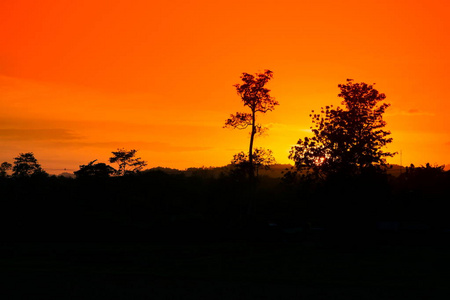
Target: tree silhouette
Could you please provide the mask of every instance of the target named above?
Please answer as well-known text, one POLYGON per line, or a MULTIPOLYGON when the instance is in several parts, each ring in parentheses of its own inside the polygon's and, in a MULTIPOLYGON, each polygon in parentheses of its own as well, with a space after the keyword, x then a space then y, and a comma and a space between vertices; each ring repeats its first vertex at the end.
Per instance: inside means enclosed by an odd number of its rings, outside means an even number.
POLYGON ((365 83, 354 83, 352 79, 347 79, 347 83, 337 85, 341 90, 338 96, 343 98, 342 104, 345 108, 329 106, 321 109, 321 113, 315 114, 313 110, 311 116, 313 125, 312 129, 313 137, 300 139, 295 146, 291 148, 289 158, 293 160, 297 169, 311 171, 315 174, 324 177, 334 173, 347 174, 360 174, 364 171, 371 170, 379 170, 386 165, 386 158, 396 154, 382 151, 383 147, 393 140, 389 138, 390 132, 383 130, 386 124, 383 118, 384 111, 391 105, 385 103, 377 105, 387 97, 383 93, 379 93, 373 86, 365 83))
MULTIPOLYGON (((271 150, 262 148, 256 148, 253 152, 253 167, 256 173, 256 176, 258 176, 259 170, 261 167, 267 170, 270 169, 270 166, 276 163, 275 159, 271 150)), ((252 168, 250 166, 248 153, 240 152, 235 154, 231 163, 239 169, 243 171, 248 174, 248 169, 252 168)))
POLYGON ((7 177, 7 171, 12 169, 12 165, 11 164, 7 162, 3 162, 0 166, 0 178, 3 178, 7 177))
POLYGON ((33 176, 42 175, 46 176, 47 174, 41 167, 37 160, 32 152, 26 153, 20 153, 14 160, 13 172, 12 176, 17 177, 28 177, 33 176))
POLYGON ((128 151, 122 148, 123 149, 118 149, 114 152, 112 152, 113 156, 109 158, 110 163, 117 163, 119 167, 116 173, 119 176, 123 176, 127 174, 134 173, 141 171, 147 164, 144 160, 143 162, 140 157, 135 157, 137 150, 133 149, 128 151))
POLYGON ((274 98, 269 95, 270 90, 264 87, 269 80, 273 78, 273 72, 269 70, 266 70, 262 73, 253 75, 244 72, 240 79, 245 83, 234 85, 245 106, 246 106, 250 109, 250 113, 246 113, 238 112, 226 120, 224 127, 228 128, 245 129, 251 127, 248 157, 249 168, 248 169, 250 178, 253 178, 255 171, 253 149, 254 138, 257 133, 259 134, 263 133, 266 129, 257 123, 257 113, 265 113, 273 110, 278 103, 274 98))
POLYGON ((80 165, 80 169, 79 170, 74 172, 77 178, 96 177, 108 177, 113 174, 117 171, 112 167, 103 163, 94 163, 98 160, 95 160, 90 162, 86 165, 80 165))

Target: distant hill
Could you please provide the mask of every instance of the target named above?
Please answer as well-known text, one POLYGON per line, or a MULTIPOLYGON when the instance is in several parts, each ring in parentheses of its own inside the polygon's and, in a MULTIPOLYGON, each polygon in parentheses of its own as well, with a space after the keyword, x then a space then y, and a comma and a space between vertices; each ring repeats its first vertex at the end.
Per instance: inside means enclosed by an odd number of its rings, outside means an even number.
MULTIPOLYGON (((222 174, 228 174, 234 166, 230 164, 225 166, 219 167, 202 167, 196 168, 192 167, 185 170, 181 170, 169 168, 159 167, 153 168, 143 172, 160 171, 169 174, 184 174, 187 176, 192 176, 192 175, 208 177, 216 177, 216 178, 222 174)), ((271 166, 268 170, 261 168, 259 171, 259 176, 266 176, 274 178, 279 178, 283 176, 287 171, 291 170, 294 166, 289 164, 276 164, 271 166)), ((387 169, 387 173, 394 176, 398 176, 406 171, 406 167, 401 166, 393 164, 387 169)))
POLYGON ((59 176, 67 178, 75 178, 75 174, 67 172, 64 172, 58 175, 59 176))
MULTIPOLYGON (((235 167, 230 164, 225 166, 219 167, 196 167, 188 168, 185 170, 181 170, 169 168, 159 167, 149 169, 143 172, 160 171, 169 174, 184 174, 187 176, 196 176, 213 177, 217 178, 222 174, 227 174, 235 167)), ((287 164, 275 164, 270 167, 270 169, 266 170, 262 168, 258 171, 260 176, 267 176, 275 178, 282 177, 284 172, 294 166, 287 164)))
MULTIPOLYGON (((218 167, 194 167, 183 170, 172 168, 162 167, 160 166, 145 170, 143 173, 150 172, 158 171, 173 175, 178 174, 185 174, 186 176, 190 176, 194 175, 196 176, 213 177, 217 178, 222 174, 227 174, 235 167, 230 164, 229 165, 218 167)), ((275 164, 270 167, 270 169, 266 170, 262 167, 259 171, 259 176, 266 176, 274 178, 279 178, 283 176, 287 171, 292 169, 294 166, 290 164, 275 164)), ((398 176, 406 171, 406 167, 394 164, 391 164, 387 170, 387 173, 394 176, 398 176)), ((64 172, 58 175, 59 176, 70 178, 75 178, 74 173, 64 172)), ((444 170, 450 170, 450 164, 446 164, 444 170)))
MULTIPOLYGON (((408 166, 402 166, 394 164, 392 165, 390 165, 390 167, 387 171, 387 173, 392 175, 397 176, 405 172, 407 167, 410 167, 408 166)), ((430 165, 433 167, 440 166, 444 166, 444 171, 446 171, 450 170, 450 164, 445 164, 447 165, 430 165)), ((424 165, 415 165, 415 167, 424 167, 424 165)))
POLYGON ((406 167, 394 164, 391 165, 390 164, 387 170, 387 174, 395 176, 398 176, 405 172, 406 168, 406 167))
POLYGON ((165 173, 168 174, 180 174, 184 172, 182 171, 177 169, 169 168, 159 166, 157 167, 145 170, 143 173, 156 171, 160 171, 165 173))
POLYGON ((284 174, 285 173, 292 168, 293 168, 293 165, 287 164, 274 164, 276 165, 272 165, 269 170, 261 169, 259 171, 259 175, 263 175, 271 177, 276 178, 282 177, 284 174))

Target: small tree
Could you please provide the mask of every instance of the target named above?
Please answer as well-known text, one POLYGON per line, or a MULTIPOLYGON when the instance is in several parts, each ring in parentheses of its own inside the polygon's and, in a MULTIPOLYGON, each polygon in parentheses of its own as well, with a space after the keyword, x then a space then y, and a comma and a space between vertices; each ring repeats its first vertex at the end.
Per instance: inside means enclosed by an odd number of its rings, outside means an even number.
POLYGON ((311 113, 313 127, 311 127, 313 134, 312 138, 299 139, 298 143, 291 150, 289 158, 293 160, 297 169, 311 171, 315 174, 324 177, 334 173, 347 174, 358 174, 367 170, 379 170, 386 165, 386 158, 395 155, 395 153, 385 152, 381 149, 393 140, 389 138, 390 132, 383 130, 386 124, 383 118, 384 111, 391 105, 385 103, 378 105, 386 97, 383 93, 379 93, 373 86, 365 83, 355 83, 349 78, 346 84, 337 85, 341 90, 338 96, 343 98, 342 104, 345 108, 328 106, 322 109, 320 114, 311 113))
POLYGON ((264 87, 269 80, 273 78, 273 72, 269 70, 266 70, 262 73, 253 75, 244 72, 241 78, 244 83, 234 85, 245 106, 246 106, 250 109, 250 113, 246 113, 238 112, 225 121, 225 127, 229 127, 239 129, 251 128, 248 156, 248 161, 249 167, 248 169, 250 178, 254 178, 254 161, 253 150, 254 138, 256 134, 261 134, 266 129, 257 123, 257 114, 274 110, 275 106, 280 104, 273 98, 269 94, 270 90, 264 87))
POLYGON ((115 169, 110 166, 105 164, 106 163, 94 163, 98 160, 95 160, 90 162, 86 165, 80 165, 80 169, 79 170, 74 172, 77 178, 95 177, 99 177, 103 178, 108 177, 115 173, 116 171, 115 169))
POLYGON ((0 178, 4 178, 8 176, 7 173, 7 171, 12 169, 12 165, 11 164, 7 162, 3 162, 0 166, 0 178))
POLYGON ((140 171, 148 164, 144 161, 142 161, 140 157, 135 157, 137 150, 133 149, 128 151, 122 148, 123 149, 118 149, 114 152, 112 152, 113 156, 109 158, 110 163, 117 163, 119 167, 116 173, 119 176, 123 176, 130 173, 135 173, 140 171))
POLYGON ((48 175, 41 167, 37 160, 32 152, 26 153, 20 153, 15 159, 13 169, 12 167, 14 177, 27 177, 40 175, 44 175, 44 176, 48 175))
MULTIPOLYGON (((253 154, 253 166, 257 177, 261 167, 267 170, 270 169, 270 166, 276 163, 275 158, 274 158, 271 150, 267 149, 259 148, 255 148, 253 154)), ((252 167, 249 162, 249 157, 245 152, 241 152, 234 155, 232 162, 232 164, 238 168, 238 170, 243 171, 248 174, 248 169, 252 167)))

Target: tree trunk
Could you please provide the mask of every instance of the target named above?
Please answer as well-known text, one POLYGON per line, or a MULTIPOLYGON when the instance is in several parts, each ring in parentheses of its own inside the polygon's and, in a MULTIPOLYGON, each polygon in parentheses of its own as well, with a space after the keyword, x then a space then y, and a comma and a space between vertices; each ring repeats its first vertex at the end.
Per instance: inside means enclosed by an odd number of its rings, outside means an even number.
POLYGON ((251 181, 254 177, 253 157, 253 146, 254 138, 256 131, 255 116, 255 112, 256 111, 252 110, 252 127, 250 140, 249 151, 249 177, 251 181))

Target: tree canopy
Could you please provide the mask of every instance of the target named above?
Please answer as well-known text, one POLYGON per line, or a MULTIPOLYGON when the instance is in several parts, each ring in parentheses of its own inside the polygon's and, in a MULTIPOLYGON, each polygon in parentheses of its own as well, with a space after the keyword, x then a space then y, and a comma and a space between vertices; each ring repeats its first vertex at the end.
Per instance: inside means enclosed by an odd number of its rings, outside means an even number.
POLYGON ((137 150, 133 149, 128 151, 122 148, 112 152, 113 156, 109 158, 110 163, 117 163, 119 167, 115 174, 122 176, 127 174, 134 173, 141 171, 147 164, 144 160, 143 162, 140 157, 135 157, 137 150))
POLYGON ((383 114, 390 105, 382 102, 386 97, 384 93, 379 93, 373 86, 365 83, 356 83, 351 79, 347 79, 347 83, 338 85, 341 91, 337 96, 343 98, 341 103, 344 107, 325 106, 321 108, 321 113, 311 113, 313 126, 311 127, 313 135, 311 138, 306 137, 298 140, 297 144, 291 148, 289 158, 293 160, 297 169, 311 172, 322 177, 335 173, 344 174, 357 174, 369 170, 379 170, 386 165, 386 158, 396 154, 383 151, 383 147, 392 141, 389 131, 384 130, 386 123, 383 119, 383 114))
POLYGON ((32 152, 26 153, 20 153, 14 160, 14 165, 12 169, 14 177, 28 177, 33 176, 42 175, 46 176, 47 174, 41 167, 37 160, 32 152))
POLYGON ((3 162, 0 166, 0 177, 3 178, 7 177, 7 171, 12 169, 12 165, 11 164, 7 162, 3 162))
POLYGON ((110 166, 105 164, 106 163, 94 163, 98 160, 95 160, 90 162, 86 165, 80 165, 80 169, 79 170, 74 172, 77 178, 96 177, 100 177, 104 178, 110 176, 116 172, 116 170, 110 166))

